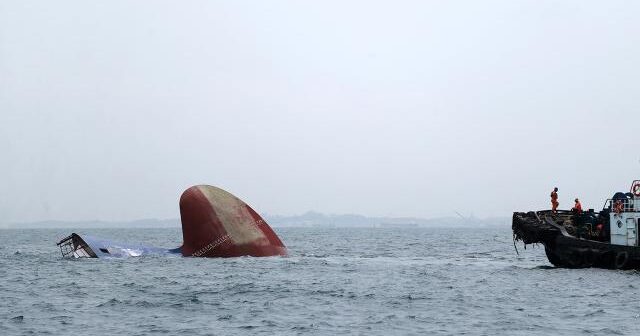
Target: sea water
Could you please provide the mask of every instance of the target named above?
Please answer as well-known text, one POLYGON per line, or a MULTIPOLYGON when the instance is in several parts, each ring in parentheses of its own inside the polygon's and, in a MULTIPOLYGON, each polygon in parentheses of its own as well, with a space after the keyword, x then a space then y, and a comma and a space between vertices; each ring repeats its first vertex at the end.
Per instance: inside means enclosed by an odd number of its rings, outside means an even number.
POLYGON ((502 227, 477 229, 417 228, 275 228, 290 252, 289 257, 211 259, 156 256, 122 259, 63 260, 55 242, 74 231, 126 242, 169 248, 181 243, 180 229, 58 229, 0 230, 0 335, 289 335, 302 334, 337 335, 640 335, 640 272, 596 269, 557 269, 548 264, 542 247, 524 249, 519 243, 520 256, 515 253, 510 228, 502 227))

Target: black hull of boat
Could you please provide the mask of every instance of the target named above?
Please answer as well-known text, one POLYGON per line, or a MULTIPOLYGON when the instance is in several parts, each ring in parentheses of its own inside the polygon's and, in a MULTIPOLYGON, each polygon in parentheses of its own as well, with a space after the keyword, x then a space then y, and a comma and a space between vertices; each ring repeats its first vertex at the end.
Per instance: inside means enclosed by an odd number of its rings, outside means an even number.
POLYGON ((608 243, 598 242, 559 235, 552 241, 543 243, 545 247, 545 252, 550 263, 557 267, 570 268, 582 268, 595 267, 611 269, 636 269, 640 268, 640 248, 631 246, 613 245, 608 243))
POLYGON ((549 262, 556 267, 569 268, 583 268, 594 267, 610 269, 640 269, 640 247, 633 246, 613 245, 609 243, 581 238, 570 235, 563 226, 558 224, 550 217, 550 213, 545 211, 513 214, 512 226, 515 240, 522 241, 526 244, 543 244, 549 262))

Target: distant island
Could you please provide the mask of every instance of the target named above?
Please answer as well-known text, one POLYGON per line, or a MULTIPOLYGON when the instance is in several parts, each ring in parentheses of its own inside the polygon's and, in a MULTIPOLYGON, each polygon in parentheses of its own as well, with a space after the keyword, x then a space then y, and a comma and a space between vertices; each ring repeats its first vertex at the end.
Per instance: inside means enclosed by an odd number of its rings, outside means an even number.
POLYGON ((268 215, 264 217, 273 227, 485 227, 508 226, 511 222, 510 218, 504 217, 497 217, 481 219, 472 216, 468 217, 450 217, 428 218, 430 219, 411 217, 369 217, 361 215, 348 214, 338 215, 329 215, 311 211, 301 215, 291 216, 272 216, 268 215))
MULTIPOLYGON (((473 227, 504 227, 511 224, 510 218, 504 217, 494 217, 481 219, 473 216, 443 217, 429 219, 410 217, 370 217, 352 214, 330 215, 311 211, 300 215, 287 216, 275 215, 264 215, 265 220, 273 227, 325 227, 329 228, 350 227, 406 228, 415 227, 454 227, 458 228, 473 227)), ((0 228, 17 229, 52 228, 181 228, 180 218, 173 219, 145 219, 130 221, 102 221, 98 220, 90 221, 43 221, 23 223, 10 223, 0 226, 0 228)))

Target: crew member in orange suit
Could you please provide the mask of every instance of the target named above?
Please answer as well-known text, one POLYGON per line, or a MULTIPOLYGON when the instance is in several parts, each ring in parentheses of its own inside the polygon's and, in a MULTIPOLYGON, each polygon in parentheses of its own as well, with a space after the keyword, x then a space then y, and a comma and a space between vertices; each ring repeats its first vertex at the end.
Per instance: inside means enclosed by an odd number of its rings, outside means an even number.
POLYGON ((573 209, 572 209, 576 214, 580 214, 582 211, 582 206, 578 198, 575 199, 575 204, 573 209))
POLYGON ((556 186, 553 191, 552 191, 550 195, 551 199, 552 209, 552 213, 555 214, 557 213, 557 208, 559 204, 558 199, 558 195, 557 193, 558 189, 556 186))
POLYGON ((619 199, 615 201, 614 206, 614 212, 617 214, 619 214, 624 211, 624 206, 623 202, 619 199))

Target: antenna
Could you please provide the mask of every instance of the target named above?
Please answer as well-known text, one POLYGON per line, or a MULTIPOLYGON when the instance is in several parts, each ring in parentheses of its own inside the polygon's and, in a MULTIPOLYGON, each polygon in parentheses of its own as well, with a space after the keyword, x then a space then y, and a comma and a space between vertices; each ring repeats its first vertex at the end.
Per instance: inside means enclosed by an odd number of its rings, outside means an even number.
POLYGON ((455 213, 460 217, 465 220, 467 220, 467 218, 460 214, 458 211, 454 210, 455 213))

